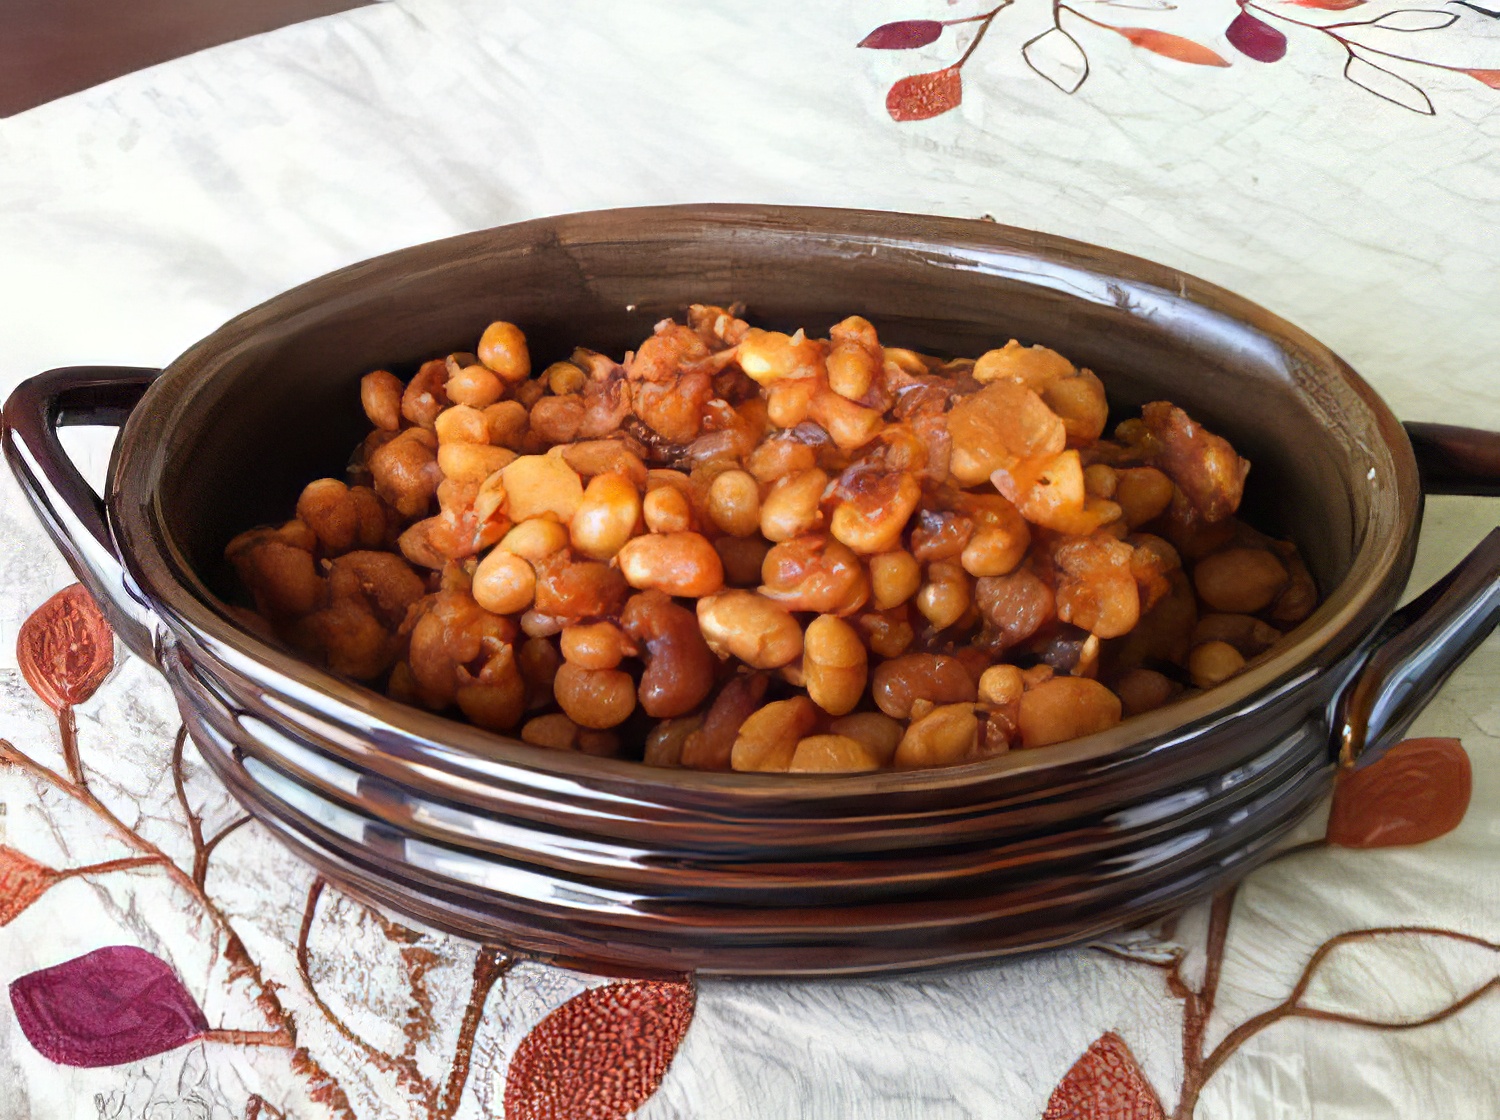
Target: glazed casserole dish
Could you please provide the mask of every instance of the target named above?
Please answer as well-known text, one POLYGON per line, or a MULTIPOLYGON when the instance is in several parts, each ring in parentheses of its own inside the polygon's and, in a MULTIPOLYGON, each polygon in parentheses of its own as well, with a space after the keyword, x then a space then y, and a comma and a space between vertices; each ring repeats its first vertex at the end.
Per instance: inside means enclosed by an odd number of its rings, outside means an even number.
POLYGON ((858 211, 699 205, 611 211, 527 222, 404 250, 305 284, 233 320, 161 371, 84 367, 52 371, 22 384, 5 407, 5 451, 29 498, 128 646, 163 670, 200 752, 248 811, 342 887, 434 926, 553 961, 613 972, 821 975, 930 966, 1069 943, 1154 917, 1248 872, 1327 792, 1336 770, 1378 757, 1497 619, 1500 533, 1494 534, 1432 590, 1393 615, 1410 571, 1424 492, 1494 493, 1500 476, 1500 437, 1464 429, 1400 424, 1355 372, 1303 332, 1225 291, 1141 259, 992 223, 858 211), (1079 739, 938 769, 807 775, 673 769, 538 747, 411 706, 321 669, 244 625, 224 549, 243 529, 283 518, 308 480, 339 475, 369 426, 359 406, 359 380, 374 369, 412 370, 432 355, 466 350, 493 320, 520 324, 538 364, 566 357, 575 344, 622 354, 662 321, 700 302, 747 305, 758 326, 785 331, 862 315, 888 345, 945 357, 982 354, 1012 338, 1053 348, 1100 375, 1119 414, 1165 399, 1224 437, 1255 466, 1244 519, 1296 544, 1320 592, 1317 610, 1227 682, 1079 739), (61 450, 56 428, 69 423, 122 425, 104 499, 92 494, 61 450))

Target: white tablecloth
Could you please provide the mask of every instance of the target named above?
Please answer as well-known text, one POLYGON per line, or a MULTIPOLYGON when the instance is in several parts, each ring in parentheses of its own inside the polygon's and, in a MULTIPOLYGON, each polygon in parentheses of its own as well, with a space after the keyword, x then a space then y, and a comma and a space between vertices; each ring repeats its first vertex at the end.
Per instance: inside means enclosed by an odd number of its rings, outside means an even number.
MULTIPOLYGON (((1001 11, 962 70, 962 104, 928 120, 894 121, 885 101, 893 82, 953 64, 980 24, 959 24, 914 50, 858 49, 857 42, 887 21, 963 19, 985 8, 949 0, 867 0, 842 4, 396 0, 178 60, 0 122, 0 391, 49 366, 86 363, 161 365, 233 314, 323 271, 400 246, 542 214, 652 202, 743 201, 873 207, 1000 219, 1153 257, 1236 290, 1299 323, 1344 355, 1404 417, 1500 428, 1500 288, 1494 265, 1500 201, 1500 22, 1485 3, 1272 3, 1260 20, 1285 34, 1286 56, 1272 62, 1277 40, 1260 26, 1224 33, 1240 10, 1234 0, 1075 0, 1056 15, 1090 65, 1087 81, 1070 96, 1037 72, 1072 85, 1078 56, 1057 31, 1023 51, 1054 19, 1046 0, 1020 0, 1001 11), (1164 31, 1199 45, 1109 28, 1164 31)), ((410 938, 329 887, 310 921, 305 983, 294 954, 313 875, 252 823, 216 849, 205 886, 291 1017, 303 1050, 200 1041, 129 1065, 74 1070, 43 1059, 0 1005, 0 1119, 500 1115, 512 1053, 546 1015, 601 979, 519 963, 488 994, 453 1113, 428 1088, 448 1084, 476 948, 425 931, 410 938)), ((1124 1099, 1146 1084, 1171 1115, 1184 1082, 1184 1003, 1160 966, 1081 949, 929 976, 838 983, 699 982, 691 1025, 644 1117, 1039 1118, 1075 1061, 1111 1031, 1072 1082, 1109 1068, 1124 1099)), ((1238 892, 1205 1047, 1284 999, 1317 945, 1350 929, 1412 925, 1500 940, 1500 644, 1490 642, 1454 677, 1412 733, 1461 737, 1474 766, 1473 805, 1455 832, 1414 849, 1309 852, 1259 872, 1238 892)), ((1205 1083, 1196 1117, 1493 1117, 1500 1113, 1500 995, 1491 993, 1437 1024, 1399 1032, 1295 1018, 1253 1034, 1205 1083)), ((214 1026, 267 1029, 253 982, 229 974, 211 920, 157 869, 63 880, 0 930, 0 982, 108 945, 137 944, 170 963, 214 1026)), ((129 658, 79 716, 81 746, 101 797, 140 835, 190 865, 193 851, 169 774, 176 715, 161 679, 129 658)), ((1497 975, 1497 953, 1440 933, 1349 944, 1330 956, 1307 998, 1387 1023, 1421 1019, 1497 975)), ((55 721, 22 681, 12 653, 21 621, 71 577, 7 477, 0 477, 0 736, 45 765, 60 766, 55 721)), ((0 843, 56 869, 128 855, 95 815, 13 766, 0 771, 0 843)), ((1495 524, 1500 507, 1457 497, 1430 502, 1415 585, 1430 581, 1495 524)), ((211 833, 236 811, 188 746, 186 792, 211 833)), ((1184 983, 1201 983, 1206 906, 1176 923, 1184 983)), ((1152 1110, 1066 1111, 1048 1115, 1149 1116, 1152 1110)), ((96 475, 103 459, 98 439, 80 444, 96 475)))

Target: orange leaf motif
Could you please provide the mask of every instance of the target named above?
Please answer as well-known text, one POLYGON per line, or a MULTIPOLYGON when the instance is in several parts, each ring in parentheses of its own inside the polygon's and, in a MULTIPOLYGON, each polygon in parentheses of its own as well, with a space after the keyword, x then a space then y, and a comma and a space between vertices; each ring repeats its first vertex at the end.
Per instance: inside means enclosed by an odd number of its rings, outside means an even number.
POLYGON ((654 1094, 692 1020, 696 995, 690 984, 660 981, 633 981, 598 987, 578 995, 548 1015, 525 1038, 512 1056, 506 1080, 503 1115, 509 1120, 622 1120, 654 1094))
POLYGON ((59 879, 59 873, 9 846, 0 845, 0 926, 5 926, 21 914, 59 879))
POLYGON ((1492 69, 1469 69, 1464 72, 1491 88, 1500 89, 1500 70, 1492 69))
POLYGON ((102 683, 114 666, 113 631, 84 586, 76 583, 52 596, 31 614, 21 626, 17 641, 17 658, 23 675, 33 690, 54 711, 86 701, 102 683))
POLYGON ((894 83, 886 97, 886 107, 893 120, 900 122, 930 119, 958 106, 962 99, 962 86, 960 72, 957 67, 949 67, 942 70, 910 76, 894 83))
POLYGON ((1111 1030, 1096 1040, 1072 1067, 1055 1089, 1049 1100, 1042 1120, 1165 1120, 1164 1109, 1123 1039, 1111 1030))
POLYGON ((1207 66, 1228 67, 1230 63, 1211 49, 1192 40, 1169 33, 1146 28, 1116 27, 1116 31, 1136 46, 1184 63, 1207 66))
POLYGON ((1391 748, 1381 759, 1361 769, 1340 772, 1336 781, 1326 838, 1333 845, 1352 848, 1372 848, 1418 844, 1445 834, 1461 823, 1470 801, 1472 786, 1471 764, 1459 740, 1448 738, 1409 739, 1391 748))

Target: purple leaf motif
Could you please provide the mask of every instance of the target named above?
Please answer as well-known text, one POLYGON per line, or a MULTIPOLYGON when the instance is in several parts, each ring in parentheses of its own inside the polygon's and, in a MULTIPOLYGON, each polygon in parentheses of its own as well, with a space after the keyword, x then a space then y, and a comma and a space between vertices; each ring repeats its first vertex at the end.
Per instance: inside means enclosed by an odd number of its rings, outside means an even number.
POLYGON ((859 42, 858 46, 863 48, 889 50, 899 50, 919 48, 937 40, 942 33, 944 25, 940 21, 919 19, 898 21, 881 25, 859 42))
POLYGON ((1266 63, 1277 62, 1285 56, 1289 42, 1282 32, 1243 10, 1231 23, 1226 30, 1226 38, 1241 53, 1254 60, 1266 63))
POLYGON ((209 1029, 203 1013, 168 964, 135 946, 109 946, 45 969, 22 976, 10 984, 11 1001, 23 1033, 36 1050, 51 1061, 68 1066, 95 1067, 125 1064, 174 1049, 195 1039, 209 1029))

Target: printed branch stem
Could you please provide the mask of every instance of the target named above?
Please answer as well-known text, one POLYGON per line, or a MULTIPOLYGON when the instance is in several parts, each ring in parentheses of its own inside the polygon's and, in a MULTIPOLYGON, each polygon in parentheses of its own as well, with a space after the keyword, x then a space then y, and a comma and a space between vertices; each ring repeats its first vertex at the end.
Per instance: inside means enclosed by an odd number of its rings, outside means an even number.
POLYGON ((1182 1090, 1175 1116, 1179 1120, 1190 1120, 1201 1088, 1208 1076, 1203 1057, 1204 1036, 1211 1018, 1221 974, 1227 939, 1237 888, 1231 887, 1213 898, 1207 937, 1205 973, 1202 987, 1195 991, 1183 983, 1180 976, 1180 960, 1168 976, 1168 987, 1184 1000, 1182 1039, 1184 1072, 1182 1090))
POLYGON ((510 970, 515 960, 496 946, 482 945, 476 957, 473 976, 473 985, 460 1028, 457 1045, 448 1078, 434 1114, 435 1120, 451 1120, 458 1109, 470 1069, 473 1047, 481 1017, 490 992, 496 982, 510 970))
POLYGON ((199 1036, 201 1040, 243 1046, 270 1046, 280 1048, 292 1048, 293 1041, 284 1029, 276 1029, 259 1031, 228 1028, 217 1028, 205 1032, 199 1036))
POLYGON ((57 874, 58 881, 74 877, 92 876, 143 867, 158 866, 164 862, 164 857, 147 855, 145 856, 123 858, 61 870, 57 874))
POLYGON ((72 782, 81 787, 87 788, 87 779, 84 771, 78 746, 76 720, 72 705, 63 704, 56 711, 65 765, 72 782))
POLYGON ((326 882, 320 875, 310 886, 298 935, 295 957, 300 978, 318 1009, 338 1034, 362 1053, 372 1065, 393 1076, 431 1113, 436 1106, 437 1088, 422 1074, 413 1059, 397 1059, 378 1049, 357 1034, 332 1008, 317 989, 310 970, 309 935, 326 882))
POLYGON ((143 838, 128 826, 86 786, 71 781, 17 749, 8 740, 0 739, 0 761, 14 765, 77 801, 102 820, 122 843, 140 853, 147 861, 160 864, 169 877, 195 901, 223 939, 222 953, 231 965, 231 976, 242 975, 249 978, 256 992, 255 1003, 273 1029, 284 1033, 287 1047, 295 1046, 296 1033, 294 1021, 281 1005, 273 986, 266 982, 260 969, 223 913, 194 878, 179 867, 162 849, 143 838))
POLYGON ((1267 8, 1253 0, 1236 0, 1242 10, 1253 10, 1257 13, 1299 27, 1321 32, 1340 44, 1351 55, 1355 47, 1364 52, 1397 61, 1455 73, 1467 73, 1467 67, 1414 58, 1398 53, 1369 46, 1340 33, 1340 29, 1346 28, 1372 26, 1371 21, 1344 21, 1325 25, 1297 19, 1287 12, 1267 8))
MULTIPOLYGON (((1333 951, 1344 944, 1392 935, 1411 934, 1443 937, 1500 952, 1500 945, 1477 936, 1434 927, 1394 926, 1354 930, 1329 938, 1312 954, 1292 990, 1284 1001, 1242 1023, 1227 1034, 1205 1059, 1197 1049, 1189 1071, 1189 1054, 1185 1051, 1185 1076, 1182 1096, 1175 1114, 1176 1120, 1190 1120, 1203 1087, 1234 1053, 1254 1035, 1285 1018, 1302 1018, 1389 1031, 1410 1030, 1440 1022, 1458 1013, 1491 991, 1500 990, 1500 976, 1496 976, 1438 1011, 1415 1020, 1391 1022, 1299 1005, 1317 970, 1333 951)), ((1187 1025, 1185 1017, 1184 1035, 1186 1048, 1187 1025)), ((1213 926, 1211 921, 1210 940, 1212 944, 1213 926)))
POLYGON ((250 821, 251 817, 247 814, 242 816, 225 826, 222 830, 206 841, 201 851, 201 859, 195 859, 194 877, 201 887, 205 885, 210 855, 219 843, 236 830, 250 821))

